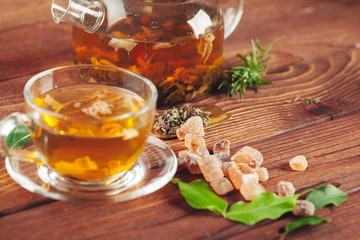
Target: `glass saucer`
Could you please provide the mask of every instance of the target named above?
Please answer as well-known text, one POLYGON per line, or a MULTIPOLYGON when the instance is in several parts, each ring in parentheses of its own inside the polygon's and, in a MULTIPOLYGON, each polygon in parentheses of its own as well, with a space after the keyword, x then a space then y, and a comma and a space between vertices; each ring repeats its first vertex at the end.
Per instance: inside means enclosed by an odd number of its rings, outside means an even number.
POLYGON ((166 143, 153 136, 149 136, 144 150, 136 162, 135 166, 118 179, 106 185, 85 185, 75 184, 61 177, 46 166, 41 166, 28 162, 16 159, 15 157, 7 157, 5 162, 8 173, 16 182, 24 188, 34 193, 40 194, 46 197, 58 200, 73 201, 101 201, 105 202, 114 201, 122 201, 132 199, 146 195, 155 191, 163 187, 171 180, 175 173, 177 168, 177 160, 176 156, 170 147, 166 143))

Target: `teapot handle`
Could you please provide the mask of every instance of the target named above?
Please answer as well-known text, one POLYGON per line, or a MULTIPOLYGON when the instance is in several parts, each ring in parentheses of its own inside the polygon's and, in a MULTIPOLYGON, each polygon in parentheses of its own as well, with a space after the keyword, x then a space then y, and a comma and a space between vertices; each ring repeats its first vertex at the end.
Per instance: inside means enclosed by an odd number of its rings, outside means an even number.
POLYGON ((220 2, 221 8, 223 12, 224 22, 224 31, 225 29, 224 37, 225 39, 229 37, 235 29, 240 21, 241 17, 242 17, 243 11, 244 0, 220 0, 220 2))

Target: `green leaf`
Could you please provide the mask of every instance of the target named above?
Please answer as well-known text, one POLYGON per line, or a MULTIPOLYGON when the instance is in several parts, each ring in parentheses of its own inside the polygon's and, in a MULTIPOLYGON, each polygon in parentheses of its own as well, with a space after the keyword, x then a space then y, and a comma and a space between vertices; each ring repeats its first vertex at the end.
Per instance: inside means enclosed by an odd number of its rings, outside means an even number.
POLYGON ((324 222, 329 222, 332 220, 330 219, 326 219, 316 216, 309 216, 307 217, 303 217, 296 220, 287 224, 285 228, 285 233, 283 234, 287 234, 292 231, 303 226, 310 225, 317 225, 324 222))
POLYGON ((6 144, 8 148, 17 148, 25 145, 31 138, 29 130, 23 125, 18 125, 13 129, 7 137, 6 140, 6 144))
POLYGON ((220 198, 213 192, 205 181, 201 180, 195 180, 190 183, 186 183, 179 179, 174 178, 170 181, 178 185, 181 193, 189 205, 197 209, 206 209, 210 210, 214 212, 220 212, 225 218, 226 211, 228 204, 226 201, 220 198))
POLYGON ((235 221, 241 222, 248 225, 252 225, 262 220, 267 219, 276 219, 285 213, 291 211, 295 207, 297 198, 299 197, 299 195, 287 196, 282 198, 278 197, 275 193, 266 192, 258 195, 250 202, 248 203, 242 201, 238 202, 231 206, 226 215, 226 218, 235 221))
POLYGON ((347 195, 344 192, 332 185, 326 185, 324 186, 314 190, 307 196, 306 200, 310 201, 311 202, 315 205, 315 209, 318 210, 329 204, 333 204, 337 206, 347 199, 347 195))

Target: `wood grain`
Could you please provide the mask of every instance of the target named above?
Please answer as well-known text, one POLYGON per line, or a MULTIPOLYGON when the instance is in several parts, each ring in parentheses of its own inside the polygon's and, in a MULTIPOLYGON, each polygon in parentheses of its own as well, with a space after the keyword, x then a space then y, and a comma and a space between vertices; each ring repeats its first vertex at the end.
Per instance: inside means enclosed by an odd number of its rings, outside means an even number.
MULTIPOLYGON (((48 226, 37 233, 32 233, 35 239, 42 239, 42 236, 57 238, 57 228, 61 229, 63 237, 67 239, 75 239, 79 236, 73 233, 81 233, 84 238, 101 238, 116 239, 121 238, 138 239, 144 236, 154 236, 154 239, 163 239, 170 234, 185 239, 192 239, 206 236, 216 239, 237 235, 247 235, 249 231, 254 231, 255 236, 262 232, 258 227, 263 228, 271 232, 271 236, 276 236, 278 230, 293 218, 289 216, 280 220, 280 223, 276 221, 266 221, 251 227, 229 221, 208 212, 191 209, 182 198, 174 185, 170 184, 157 192, 148 196, 134 200, 120 203, 98 204, 85 204, 62 202, 53 202, 30 209, 32 218, 29 218, 28 211, 22 211, 0 218, 0 230, 7 236, 11 236, 17 239, 32 232, 31 227, 36 219, 36 224, 48 226), (202 223, 201 228, 197 229, 196 225, 202 223), (20 221, 20 225, 15 224, 20 221)), ((270 180, 263 184, 268 191, 276 191, 276 184, 281 180, 292 181, 298 191, 331 183, 336 185, 351 197, 344 205, 319 211, 320 216, 333 218, 335 222, 327 223, 312 229, 307 229, 306 234, 313 234, 318 237, 318 228, 335 233, 334 227, 339 230, 348 237, 354 236, 352 231, 357 232, 356 225, 359 220, 359 187, 354 187, 360 180, 359 172, 360 168, 360 140, 353 137, 359 134, 359 129, 354 129, 352 122, 359 123, 360 113, 333 120, 336 124, 340 126, 339 131, 342 135, 337 138, 333 138, 333 133, 325 131, 330 126, 330 122, 296 130, 256 142, 253 146, 260 148, 264 156, 265 165, 269 170, 270 180), (309 158, 309 168, 304 172, 294 172, 289 167, 288 162, 291 157, 302 153, 309 158), (335 220, 337 213, 343 221, 348 218, 356 222, 346 230, 341 230, 343 225, 338 226, 335 220), (339 144, 340 139, 348 148, 334 147, 339 144), (328 141, 319 142, 319 139, 328 141), (358 131, 353 135, 354 130, 358 131)), ((241 200, 239 193, 234 192, 225 198, 231 203, 241 200)), ((186 172, 182 172, 176 176, 188 181, 193 178, 186 172)))
MULTIPOLYGON (((264 154, 264 166, 269 169, 270 180, 263 184, 268 191, 276 191, 276 184, 281 180, 292 181, 298 192, 308 188, 321 186, 328 183, 334 184, 349 195, 348 200, 340 206, 319 210, 316 214, 333 220, 329 223, 297 230, 289 235, 286 239, 360 239, 360 140, 360 33, 358 29, 360 22, 360 2, 356 0, 305 0, 293 1, 277 0, 271 1, 254 0, 245 2, 245 11, 240 24, 234 32, 225 42, 224 55, 233 66, 237 63, 235 53, 249 51, 251 39, 259 39, 263 45, 284 34, 284 39, 272 46, 270 65, 265 80, 273 81, 272 85, 260 86, 258 93, 248 88, 242 101, 239 96, 229 97, 215 90, 210 94, 193 102, 194 106, 218 105, 233 117, 221 125, 206 130, 205 140, 209 150, 218 139, 230 139, 232 155, 246 145, 256 148, 264 154), (296 172, 289 169, 288 161, 299 153, 307 157, 310 166, 303 172, 296 172), (304 98, 320 98, 319 104, 305 104, 304 98)), ((24 190, 9 177, 4 165, 4 156, 0 156, 0 239, 245 239, 279 239, 281 230, 287 223, 295 219, 291 214, 286 214, 277 220, 265 220, 253 226, 248 226, 227 220, 210 212, 192 209, 183 199, 175 185, 169 184, 154 193, 134 200, 116 203, 80 203, 55 201, 24 190)), ((56 25, 51 19, 50 2, 43 0, 4 2, 0 22, 0 119, 13 112, 24 112, 22 87, 31 76, 50 67, 71 64, 71 27, 65 24, 56 25)), ((177 140, 167 140, 167 144, 177 153, 185 149, 184 143, 177 140)), ((175 175, 185 181, 191 181, 202 177, 183 171, 175 175)), ((223 197, 231 203, 242 200, 238 192, 233 192, 223 197)))

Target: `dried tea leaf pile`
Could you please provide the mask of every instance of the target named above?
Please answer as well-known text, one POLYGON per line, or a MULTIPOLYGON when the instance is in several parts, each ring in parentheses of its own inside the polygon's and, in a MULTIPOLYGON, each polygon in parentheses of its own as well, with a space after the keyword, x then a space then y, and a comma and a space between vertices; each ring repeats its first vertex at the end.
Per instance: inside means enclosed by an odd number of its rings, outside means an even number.
POLYGON ((203 126, 208 126, 210 123, 210 113, 194 107, 189 104, 185 104, 179 108, 173 107, 172 109, 168 110, 157 119, 152 129, 158 134, 162 136, 170 136, 175 135, 177 130, 190 118, 194 116, 198 116, 201 118, 203 126))

